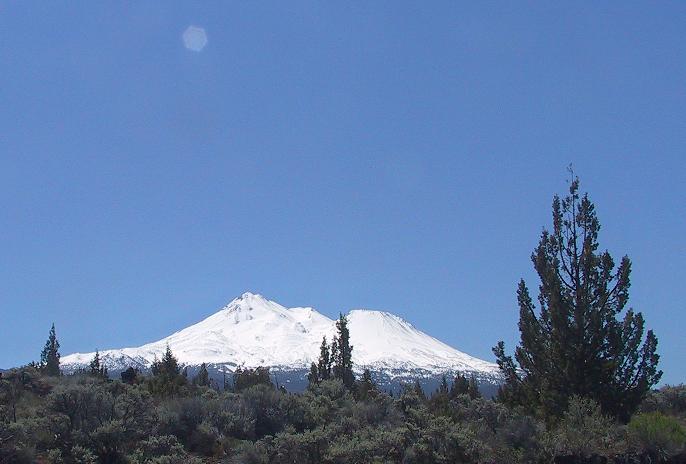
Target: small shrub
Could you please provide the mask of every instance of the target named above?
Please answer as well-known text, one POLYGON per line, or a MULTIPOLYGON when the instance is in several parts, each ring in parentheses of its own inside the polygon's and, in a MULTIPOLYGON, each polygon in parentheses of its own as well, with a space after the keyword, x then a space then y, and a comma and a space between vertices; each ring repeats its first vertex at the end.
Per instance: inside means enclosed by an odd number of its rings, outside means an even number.
POLYGON ((641 413, 634 416, 628 426, 630 436, 641 449, 654 457, 663 458, 676 453, 683 447, 686 440, 686 432, 676 419, 658 412, 653 412, 649 413, 641 413))
POLYGON ((608 456, 621 452, 621 437, 619 427, 608 417, 603 415, 599 405, 592 400, 575 396, 570 399, 567 411, 565 412, 559 425, 547 435, 548 450, 555 456, 572 456, 582 458, 587 458, 595 455, 608 456))
POLYGON ((96 464, 98 461, 96 456, 88 449, 78 445, 71 448, 72 463, 77 464, 96 464))

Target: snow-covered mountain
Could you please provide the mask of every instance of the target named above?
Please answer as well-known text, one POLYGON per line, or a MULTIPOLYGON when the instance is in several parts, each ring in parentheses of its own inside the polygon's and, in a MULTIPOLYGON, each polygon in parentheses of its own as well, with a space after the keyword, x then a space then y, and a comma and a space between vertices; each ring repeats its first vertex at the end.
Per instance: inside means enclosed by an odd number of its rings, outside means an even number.
MULTIPOLYGON (((101 358, 110 371, 123 370, 130 366, 144 369, 149 367, 155 358, 160 358, 168 345, 181 363, 190 367, 206 363, 218 369, 233 371, 235 367, 242 365, 248 367, 267 366, 280 371, 304 371, 318 358, 320 345, 325 335, 330 342, 335 332, 335 321, 308 307, 287 308, 256 294, 245 293, 208 318, 158 341, 135 348, 114 349, 100 352, 101 358)), ((398 316, 385 312, 359 309, 350 311, 348 317, 354 364, 357 371, 367 368, 390 379, 434 376, 446 373, 461 372, 476 376, 480 379, 497 381, 499 374, 497 365, 469 356, 422 332, 398 316)), ((68 371, 88 365, 95 353, 75 353, 61 358, 62 368, 68 371)))

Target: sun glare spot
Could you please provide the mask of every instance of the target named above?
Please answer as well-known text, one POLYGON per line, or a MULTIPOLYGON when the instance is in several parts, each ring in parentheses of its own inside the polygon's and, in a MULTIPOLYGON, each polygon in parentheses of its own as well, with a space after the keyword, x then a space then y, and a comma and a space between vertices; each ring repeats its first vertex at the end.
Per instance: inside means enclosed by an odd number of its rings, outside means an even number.
POLYGON ((203 50, 207 43, 207 35, 204 29, 200 27, 191 25, 184 32, 182 36, 183 41, 186 48, 193 51, 198 52, 203 50))

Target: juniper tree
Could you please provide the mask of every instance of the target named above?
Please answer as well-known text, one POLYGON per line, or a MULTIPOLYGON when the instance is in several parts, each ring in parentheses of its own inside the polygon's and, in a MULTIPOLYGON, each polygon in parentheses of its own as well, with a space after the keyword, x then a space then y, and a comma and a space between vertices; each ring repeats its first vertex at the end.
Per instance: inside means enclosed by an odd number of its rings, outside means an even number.
POLYGON ((658 369, 657 338, 650 329, 644 338, 644 319, 641 313, 626 307, 629 296, 631 262, 625 255, 617 268, 609 252, 599 252, 598 235, 600 228, 594 205, 586 195, 579 195, 579 179, 572 174, 568 195, 561 199, 556 195, 552 204, 553 230, 543 230, 538 246, 530 257, 540 280, 537 310, 524 281, 520 281, 518 289, 520 344, 515 348, 514 359, 507 355, 502 341, 493 349, 506 383, 500 391, 501 400, 534 408, 547 417, 559 416, 565 411, 568 399, 575 395, 592 399, 600 404, 604 413, 626 420, 638 406, 650 388, 658 382, 662 373, 658 369))
POLYGON ((56 335, 54 322, 51 327, 47 341, 41 353, 40 364, 43 371, 50 376, 60 376, 60 355, 59 351, 60 345, 56 335))

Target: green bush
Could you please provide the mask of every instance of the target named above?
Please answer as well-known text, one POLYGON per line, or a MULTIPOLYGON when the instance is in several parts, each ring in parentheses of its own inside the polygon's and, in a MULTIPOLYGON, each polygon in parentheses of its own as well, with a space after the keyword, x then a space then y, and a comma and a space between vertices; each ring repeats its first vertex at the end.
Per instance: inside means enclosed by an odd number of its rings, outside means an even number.
POLYGON ((188 456, 183 446, 175 436, 171 435, 164 435, 160 436, 153 436, 141 442, 136 450, 129 458, 130 464, 201 464, 200 460, 188 456))
POLYGON ((628 426, 630 437, 635 444, 650 455, 659 458, 663 458, 676 453, 681 450, 686 442, 686 432, 676 419, 658 412, 651 412, 649 413, 641 413, 634 416, 628 426))
POLYGON ((95 464, 98 462, 97 457, 88 449, 77 445, 71 448, 71 452, 72 462, 75 464, 95 464))
POLYGON ((621 453, 623 449, 621 429, 613 420, 602 414, 600 406, 592 400, 575 396, 570 399, 567 410, 564 414, 560 423, 547 434, 547 448, 552 456, 574 456, 580 458, 587 458, 594 455, 609 456, 621 453))

